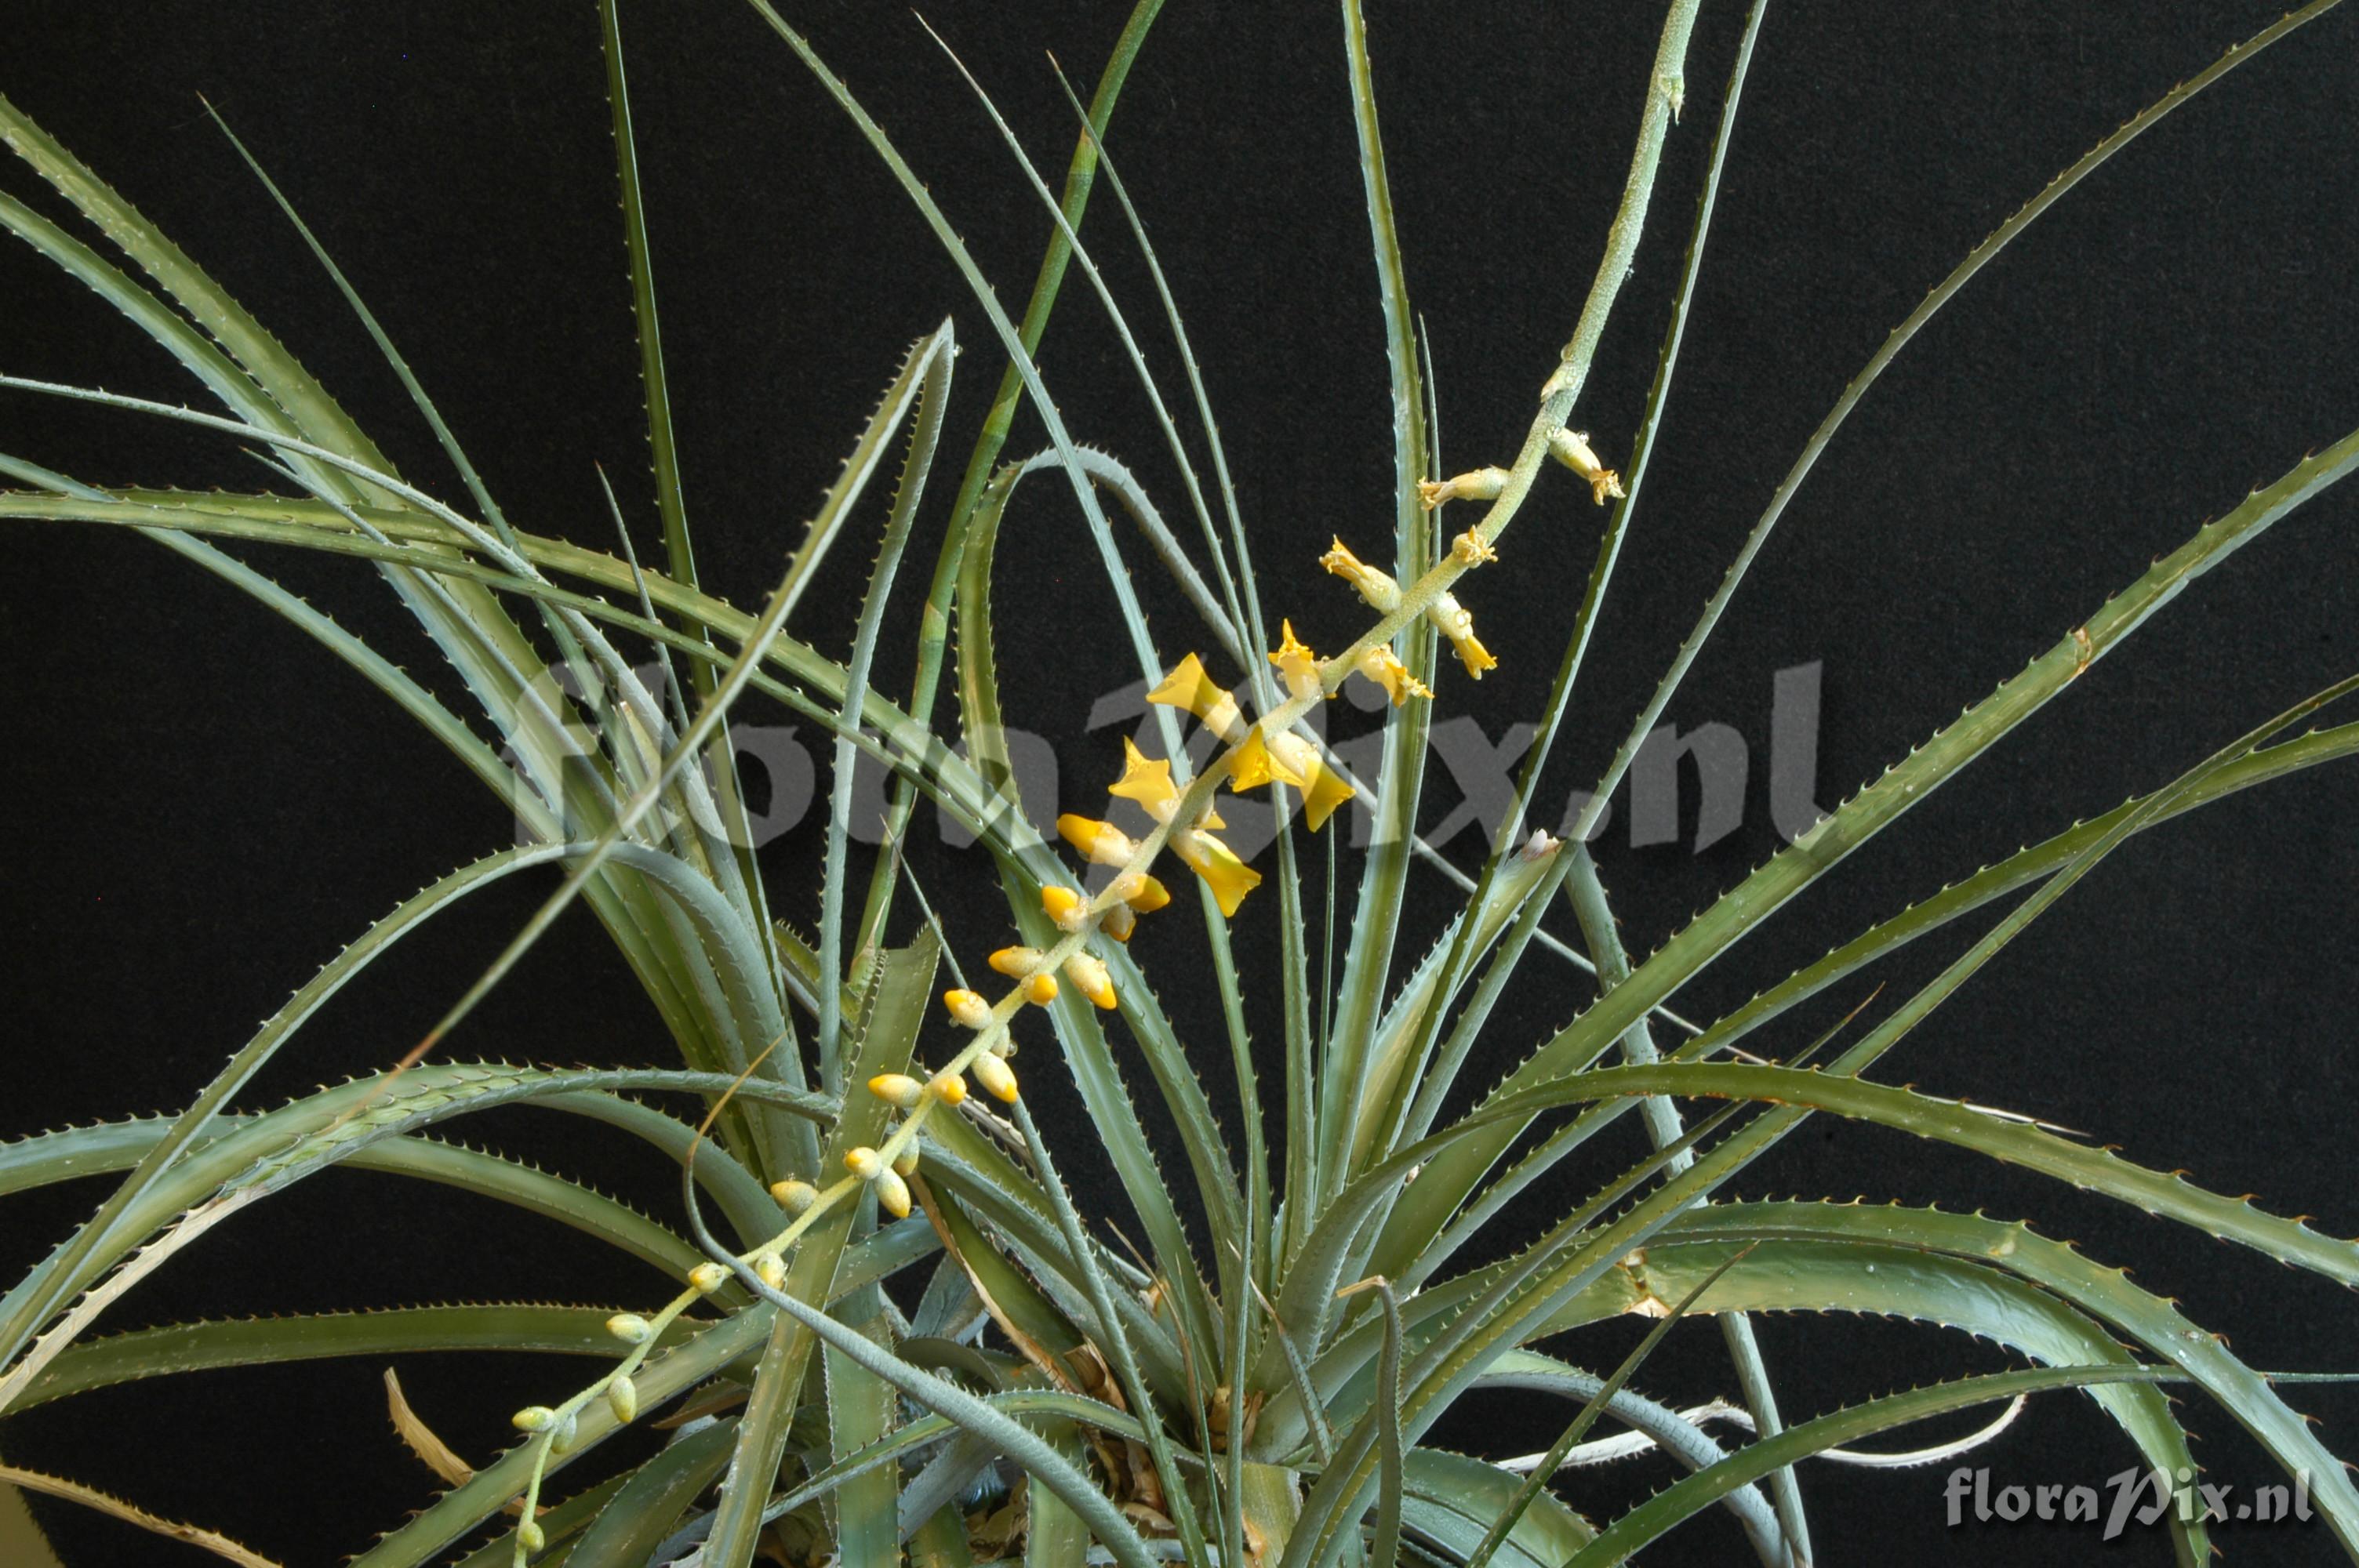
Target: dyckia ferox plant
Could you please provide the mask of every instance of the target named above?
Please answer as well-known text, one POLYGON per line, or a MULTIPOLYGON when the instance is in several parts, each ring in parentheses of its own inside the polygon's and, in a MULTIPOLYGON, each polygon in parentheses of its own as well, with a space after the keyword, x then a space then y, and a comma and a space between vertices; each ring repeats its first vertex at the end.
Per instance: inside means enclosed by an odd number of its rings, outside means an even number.
MULTIPOLYGON (((2134 580, 2094 583, 2068 630, 1836 806, 1779 812, 1780 843, 1647 952, 1627 944, 1591 849, 1627 793, 1678 774, 1650 743, 1788 505, 1854 407, 1929 321, 2077 185, 2232 76, 2303 69, 2300 47, 2354 45, 2332 0, 2276 20, 2158 95, 2027 200, 1930 289, 1838 395, 1675 649, 1648 697, 1611 716, 1582 683, 1625 552, 1693 549, 1641 513, 1768 0, 1699 27, 1700 0, 1651 7, 1649 57, 1582 60, 1636 109, 1611 152, 1579 148, 1603 252, 1527 282, 1561 338, 1499 347, 1488 372, 1525 388, 1517 426, 1438 436, 1450 401, 1413 303, 1375 81, 1481 78, 1480 54, 1394 70, 1364 0, 1322 12, 1385 355, 1304 391, 1300 462, 1317 462, 1321 411, 1360 398, 1389 410, 1385 483, 1336 481, 1313 549, 1251 523, 1145 193, 1121 152, 1119 101, 1163 1, 1136 0, 1105 59, 1042 72, 1071 152, 1051 164, 946 41, 940 99, 1002 162, 1001 205, 1046 237, 1028 297, 1000 292, 886 118, 804 36, 785 0, 727 17, 795 91, 832 102, 908 243, 934 246, 965 293, 906 298, 886 280, 859 313, 949 319, 920 337, 803 526, 707 522, 691 547, 695 448, 658 323, 659 182, 645 179, 625 61, 672 7, 597 5, 653 504, 616 475, 603 514, 556 531, 470 447, 374 309, 353 257, 222 110, 219 149, 314 260, 437 445, 445 481, 397 465, 342 403, 196 259, 56 136, 0 98, 0 137, 27 177, 0 191, 0 224, 198 384, 185 403, 25 374, 0 375, 10 419, 72 405, 116 430, 245 449, 243 488, 131 486, 0 441, 0 516, 135 533, 277 617, 442 747, 516 826, 352 938, 206 1080, 209 1042, 142 1079, 184 1107, 0 1144, 0 1194, 97 1180, 0 1298, 0 1479, 248 1565, 274 1559, 156 1503, 56 1475, 24 1414, 124 1385, 316 1360, 345 1399, 389 1411, 417 1482, 407 1517, 345 1519, 361 1566, 1254 1563, 1265 1568, 1875 1561, 1885 1548, 1810 1505, 1843 1465, 1932 1464, 1979 1450, 2027 1409, 2099 1412, 2114 1462, 2158 1480, 2143 1543, 2186 1565, 2233 1544, 2190 1430, 2234 1430, 2282 1473, 2309 1523, 2299 1541, 2359 1558, 2359 1487, 2291 1399, 2350 1368, 2343 1346, 2262 1371, 2157 1290, 1957 1191, 1948 1205, 1763 1199, 1756 1165, 1806 1124, 1866 1126, 2348 1287, 2359 1247, 2091 1138, 1898 1081, 1882 1060, 2129 840, 2169 819, 2359 750, 2359 724, 2327 712, 2359 676, 2221 733, 2139 795, 2073 823, 2027 819, 2027 846, 1862 929, 1818 930, 1742 1004, 1701 1011, 1685 987, 2084 676, 2219 563, 2359 465, 2359 432, 2295 431, 2257 485, 2169 537, 2134 580), (256 1205, 342 1166, 433 1185, 603 1241, 637 1270, 595 1304, 552 1304, 531 1243, 508 1293, 447 1303, 438 1286, 360 1312, 139 1318, 256 1205), (405 1051, 291 1100, 258 1092, 332 1024, 332 1000, 405 940, 530 890, 462 975, 443 969, 401 991, 405 1051), (588 914, 645 997, 649 1039, 603 1047, 492 1027, 534 955, 588 914), (1869 1395, 1820 1390, 1766 1346, 1767 1313, 1910 1320, 1912 1334, 1983 1341, 1980 1361, 1899 1368, 1869 1395), (1056 396, 1052 313, 1108 324, 1141 417, 1120 459, 1082 406, 1056 396), (1435 842, 1443 726, 1527 727, 1479 834, 1435 842), (1031 692, 1049 641, 1137 699, 1047 747, 1066 776, 1042 786, 1031 692), (562 1121, 560 1149, 638 1146, 654 1184, 631 1202, 461 1139, 562 1121), (397 1373, 511 1352, 529 1393, 493 1443, 481 1395, 405 1395, 397 1373), (785 789, 762 724, 817 737, 816 826, 777 844, 756 826, 785 789), (372 573, 416 622, 350 628, 262 564, 300 560, 307 586, 372 573), (1560 654, 1538 712, 1485 712, 1535 628, 1560 654), (1602 356, 1643 354, 1651 385, 1616 429, 1584 397, 1602 356), (759 547, 773 583, 749 610, 725 602, 698 559, 759 547), (1611 760, 1564 810, 1542 771, 1582 734, 1611 760), (1466 1419, 1510 1390, 1524 1411, 1505 1442, 1466 1419), (981 433, 946 454, 955 365, 981 433), (1729 1397, 1680 1409, 1691 1369, 1729 1397)), ((1527 210, 1469 196, 1465 222, 1522 222, 1527 210)), ((1922 1473, 1873 1483, 1937 1508, 1922 1473)), ((336 1494, 335 1463, 308 1465, 304 1488, 336 1494)))

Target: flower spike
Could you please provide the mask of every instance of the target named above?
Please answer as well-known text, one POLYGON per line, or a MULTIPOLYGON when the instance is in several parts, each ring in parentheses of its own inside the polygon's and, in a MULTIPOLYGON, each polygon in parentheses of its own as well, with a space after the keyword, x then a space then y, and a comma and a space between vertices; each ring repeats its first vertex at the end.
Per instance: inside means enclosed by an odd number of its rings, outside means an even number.
POLYGON ((1224 741, 1234 741, 1241 733, 1245 720, 1233 694, 1214 684, 1207 675, 1200 658, 1191 652, 1147 694, 1147 702, 1182 708, 1193 714, 1224 741))

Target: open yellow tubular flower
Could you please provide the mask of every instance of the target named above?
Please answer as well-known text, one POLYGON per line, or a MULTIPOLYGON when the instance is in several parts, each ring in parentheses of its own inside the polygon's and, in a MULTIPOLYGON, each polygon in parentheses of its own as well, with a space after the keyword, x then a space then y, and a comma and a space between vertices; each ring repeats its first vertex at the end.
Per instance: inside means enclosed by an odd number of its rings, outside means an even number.
POLYGON ((1549 451, 1557 460, 1581 475, 1592 486, 1593 503, 1601 506, 1610 498, 1620 498, 1625 493, 1615 471, 1606 468, 1588 444, 1586 433, 1560 429, 1549 438, 1549 451))
POLYGON ((1427 608, 1427 616, 1440 633, 1451 642, 1470 677, 1479 679, 1484 671, 1495 666, 1497 662, 1474 634, 1471 615, 1450 592, 1445 591, 1438 595, 1427 608))
POLYGON ((1508 478, 1507 470, 1495 467, 1487 467, 1457 475, 1444 481, 1419 481, 1419 487, 1422 503, 1428 511, 1451 501, 1462 499, 1485 501, 1497 499, 1508 478))
POLYGON ((1377 643, 1364 651, 1354 667, 1356 673, 1382 687, 1394 706, 1403 706, 1411 696, 1431 698, 1431 689, 1412 675, 1387 643, 1377 643))
POLYGON ((1164 759, 1148 759, 1127 736, 1124 741, 1126 765, 1123 777, 1108 789, 1111 795, 1134 801, 1160 820, 1165 813, 1158 807, 1168 808, 1180 794, 1170 776, 1170 762, 1164 759))
POLYGON ((1114 867, 1124 866, 1136 853, 1137 844, 1110 823, 1086 818, 1074 814, 1064 814, 1058 817, 1056 826, 1060 834, 1090 863, 1114 867))
POLYGON ((1321 557, 1321 564, 1331 573, 1346 579, 1370 606, 1382 613, 1388 613, 1398 606, 1400 596, 1397 581, 1388 574, 1360 561, 1338 537, 1334 537, 1332 549, 1321 557))
POLYGON ((1288 784, 1303 792, 1308 826, 1316 833, 1338 806, 1354 797, 1351 785, 1327 768, 1314 745, 1288 730, 1266 736, 1258 727, 1237 752, 1231 779, 1232 789, 1237 792, 1272 783, 1288 784))
POLYGON ((1302 698, 1315 695, 1324 696, 1317 657, 1310 649, 1297 638, 1288 620, 1282 622, 1283 641, 1280 649, 1269 655, 1270 662, 1279 669, 1292 697, 1302 698))
POLYGON ((1261 881, 1260 874, 1245 864, 1229 848, 1205 831, 1190 828, 1177 829, 1169 839, 1174 851, 1206 885, 1225 916, 1234 916, 1244 899, 1261 881))
POLYGON ((1234 695, 1212 682, 1197 654, 1190 654, 1147 694, 1147 702, 1182 708, 1193 714, 1224 741, 1234 741, 1243 731, 1245 720, 1234 695))

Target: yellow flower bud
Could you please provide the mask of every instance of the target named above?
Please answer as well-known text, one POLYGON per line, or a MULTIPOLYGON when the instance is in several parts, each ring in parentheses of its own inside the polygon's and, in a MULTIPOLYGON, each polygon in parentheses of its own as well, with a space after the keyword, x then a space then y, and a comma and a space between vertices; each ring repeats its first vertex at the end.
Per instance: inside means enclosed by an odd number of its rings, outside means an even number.
POLYGON ((898 1073, 875 1075, 866 1086, 872 1094, 902 1110, 913 1109, 923 1096, 924 1086, 913 1077, 898 1073))
POLYGON ((645 1343, 653 1336, 653 1328, 647 1319, 636 1314, 619 1314, 607 1320, 604 1326, 609 1334, 619 1340, 634 1346, 645 1343))
POLYGON ((773 1291, 783 1291, 787 1277, 787 1266, 783 1259, 776 1252, 763 1252, 754 1260, 754 1271, 764 1284, 773 1291))
POLYGON ((1024 983, 1022 988, 1026 1000, 1033 1004, 1045 1006, 1055 1000, 1060 989, 1054 974, 1040 972, 1030 976, 1024 983))
POLYGON ((810 1209, 819 1197, 818 1189, 810 1183, 802 1180, 789 1179, 774 1184, 769 1189, 771 1195, 789 1214, 799 1215, 810 1209))
POLYGON ((626 1375, 617 1375, 608 1385, 605 1395, 609 1405, 618 1422, 627 1424, 634 1420, 638 1408, 637 1392, 634 1381, 626 1375))
POLYGON ((968 1094, 963 1077, 945 1072, 929 1080, 926 1086, 928 1092, 944 1104, 954 1107, 962 1103, 968 1094))
POLYGON ((1136 919, 1133 905, 1126 902, 1114 903, 1105 911, 1099 928, 1107 935, 1119 942, 1127 943, 1136 928, 1136 919))
POLYGON ((1479 679, 1484 671, 1495 666, 1497 662, 1474 634, 1471 615, 1450 592, 1442 592, 1427 608, 1427 616, 1440 633, 1451 642, 1470 677, 1479 679))
POLYGON ((1147 702, 1182 708, 1195 715, 1212 731, 1227 741, 1234 741, 1242 730, 1244 719, 1233 694, 1211 682, 1198 655, 1190 654, 1147 694, 1147 702))
POLYGON ((512 1424, 519 1431, 535 1433, 549 1431, 556 1423, 558 1419, 554 1411, 548 1407, 536 1405, 520 1410, 512 1416, 512 1424))
POLYGON ((1382 613, 1388 613, 1398 606, 1401 595, 1397 580, 1389 574, 1362 562, 1338 537, 1334 537, 1332 549, 1321 557, 1321 563, 1330 573, 1347 579, 1365 602, 1382 613))
POLYGON ((903 1178, 889 1168, 880 1172, 874 1184, 879 1205, 897 1218, 906 1218, 911 1211, 911 1194, 903 1178))
POLYGON ((990 968, 1000 974, 1020 979, 1038 967, 1044 956, 1038 949, 1021 946, 1013 946, 995 951, 986 960, 990 968))
POLYGON ((701 1293, 709 1294, 717 1290, 730 1276, 730 1271, 720 1262, 707 1261, 690 1270, 687 1276, 687 1282, 701 1293))
POLYGON ((1069 932, 1078 930, 1086 921, 1086 903, 1081 894, 1071 888, 1052 883, 1041 890, 1042 909, 1060 929, 1069 932))
POLYGON ((1387 643, 1377 643, 1364 651, 1355 666, 1356 673, 1383 687, 1394 706, 1403 705, 1410 696, 1431 697, 1431 690, 1414 676, 1387 643))
POLYGON ((904 1178, 915 1176, 920 1167, 920 1151, 917 1144, 913 1143, 894 1159, 892 1166, 894 1172, 904 1178))
POLYGON ((1291 697, 1300 698, 1316 694, 1324 696, 1316 654, 1297 638, 1288 621, 1282 621, 1283 642, 1280 649, 1269 655, 1270 662, 1280 670, 1291 697))
POLYGON ((1147 758, 1127 736, 1124 741, 1126 766, 1122 778, 1108 790, 1114 796, 1130 799, 1153 813, 1158 807, 1167 806, 1177 797, 1178 790, 1171 778, 1169 760, 1147 758))
POLYGON ((875 1148, 864 1145, 853 1149, 844 1156, 843 1162, 852 1174, 864 1181, 873 1181, 885 1167, 880 1155, 875 1148))
POLYGON ((982 1029, 991 1022, 991 1006, 984 999, 972 990, 954 989, 944 993, 943 1000, 953 1020, 961 1025, 973 1029, 982 1029))
POLYGON ((1137 851, 1137 845, 1125 834, 1109 823, 1087 818, 1072 814, 1063 814, 1057 818, 1058 832, 1090 863, 1115 867, 1125 865, 1137 851))
POLYGON ((1550 454, 1566 466, 1572 469, 1592 485, 1593 504, 1602 505, 1610 498, 1620 498, 1625 493, 1614 470, 1606 468, 1590 447, 1585 433, 1560 429, 1551 436, 1549 443, 1550 454))
POLYGON ((1139 914, 1154 913, 1169 904, 1171 896, 1164 884, 1151 875, 1142 875, 1136 891, 1125 892, 1122 897, 1128 909, 1139 914))
POLYGON ((1117 996, 1106 967, 1103 961, 1086 953, 1077 952, 1067 958, 1064 967, 1065 975, 1100 1010, 1114 1010, 1118 1004, 1117 996))
POLYGON ((1006 1103, 1014 1103, 1018 1096, 1016 1076, 1004 1060, 997 1055, 985 1052, 978 1056, 972 1065, 972 1069, 978 1083, 990 1094, 1006 1103))
POLYGON ((1419 486, 1422 503, 1429 511, 1453 499, 1495 500, 1502 492, 1508 477, 1506 470, 1494 466, 1460 474, 1445 481, 1420 481, 1419 486))

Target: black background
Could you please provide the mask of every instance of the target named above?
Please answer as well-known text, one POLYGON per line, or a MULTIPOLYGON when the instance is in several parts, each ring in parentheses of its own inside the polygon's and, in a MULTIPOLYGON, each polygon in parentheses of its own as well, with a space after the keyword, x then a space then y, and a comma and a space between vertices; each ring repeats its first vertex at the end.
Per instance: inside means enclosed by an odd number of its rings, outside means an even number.
MULTIPOLYGON (((2230 77, 2093 177, 1905 351, 1827 452, 1670 716, 1723 721, 1756 748, 1745 831, 1703 853, 1631 849, 1617 828, 1598 849, 1632 947, 1643 952, 1774 849, 1765 779, 1769 671, 1823 660, 1821 800, 1831 805, 2359 412, 2359 20, 2330 16, 2230 77)), ((439 493, 462 493, 363 334, 220 136, 201 91, 223 111, 372 302, 508 509, 526 527, 609 540, 592 462, 620 488, 644 550, 653 529, 593 11, 588 5, 25 5, 14 8, 0 88, 119 188, 291 344, 397 461, 439 493)), ((431 744, 298 633, 134 536, 14 524, 4 579, 17 830, 3 885, 19 979, 0 1133, 172 1108, 316 965, 432 876, 503 842, 506 815, 431 744)), ((2270 4, 1775 7, 1764 27, 1664 435, 1549 798, 1593 780, 1792 455, 1891 326, 2006 213, 2112 127, 2277 14, 2270 4)), ((2359 789, 2346 765, 2267 787, 2151 833, 2118 855, 1917 1033, 1885 1072, 1942 1091, 2030 1109, 2341 1235, 2359 1229, 2345 1141, 2359 789)), ((904 348, 948 313, 970 350, 914 561, 927 559, 999 361, 982 314, 874 158, 780 43, 729 0, 635 6, 625 18, 677 409, 706 584, 757 603, 904 348)), ((1389 427, 1380 323, 1332 8, 1173 5, 1136 69, 1110 144, 1147 217, 1206 367, 1272 612, 1332 647, 1364 613, 1312 564, 1332 531, 1375 553, 1388 524, 1389 427)), ((1620 188, 1650 57, 1656 6, 1381 4, 1370 18, 1394 189, 1414 299, 1430 330, 1448 467, 1505 460, 1567 335, 1620 188)), ((1707 1018, 1945 881, 2161 781, 2274 710, 2352 669, 2359 498, 2327 494, 2178 600, 2122 653, 1677 999, 1707 1018)), ((386 1427, 377 1369, 328 1362, 94 1396, 10 1423, 10 1461, 84 1478, 304 1563, 355 1550, 430 1493, 386 1427)), ((476 1201, 330 1174, 216 1234, 116 1310, 115 1327, 201 1314, 478 1297, 652 1301, 664 1287, 568 1236, 517 1227, 476 1201)), ((1858 1195, 2032 1217, 2228 1332, 2264 1368, 2359 1367, 2349 1296, 2256 1256, 2094 1199, 1874 1130, 1816 1121, 1746 1177, 1745 1194, 1858 1195)), ((973 101, 908 10, 815 0, 789 11, 900 142, 1014 308, 1027 290, 1047 224, 973 101)), ((1113 756, 1088 700, 1133 676, 1070 498, 1038 481, 1002 554, 1000 655, 1012 721, 1056 737, 1069 804, 1086 809, 1113 756)), ((1538 706, 1603 515, 1560 472, 1465 588, 1501 665, 1481 686, 1441 682, 1443 707, 1496 732, 1538 706)), ((1699 28, 1655 217, 1576 421, 1625 459, 1742 16, 1714 4, 1699 28)), ((417 1036, 539 895, 512 883, 408 944, 314 1023, 258 1090, 269 1098, 384 1063, 417 1036)), ((654 1017, 588 916, 556 932, 453 1043, 456 1051, 557 1061, 661 1061, 654 1017)), ((2163 1561, 2158 1537, 1947 1530, 1940 1474, 1806 1473, 1822 1561, 2163 1561)), ((1070 118, 1041 58, 1052 49, 1087 91, 1127 7, 941 3, 928 15, 997 97, 1027 146, 1060 172, 1070 118)), ((0 252, 0 366, 178 400, 177 369, 111 311, 20 246, 0 252)), ((258 486, 231 443, 116 414, 0 401, 0 448, 95 481, 258 486)), ((2001 1361, 1928 1327, 1831 1317, 1767 1320, 1761 1334, 1790 1414, 2001 1361)), ((1077 276, 1041 364, 1067 419, 1137 467, 1186 532, 1176 481, 1112 335, 1077 276)), ((502 1442, 506 1411, 571 1374, 476 1358, 407 1370, 420 1409, 479 1460, 502 1442)), ((1996 1481, 2101 1481, 2131 1452, 2085 1400, 2049 1399, 1987 1456, 1996 1481)), ((1220 1104, 1234 1105, 1199 937, 1176 912, 1138 944, 1220 1104)), ((473 1129, 668 1213, 674 1185, 660 1165, 527 1115, 473 1129)), ((432 660, 388 595, 348 565, 271 557, 263 564, 423 671, 432 660)), ((1484 1082, 1571 1015, 1589 994, 1571 971, 1539 959, 1495 1023, 1484 1082)), ((980 863, 920 857, 971 962, 1005 921, 980 863)), ((1434 1440, 1496 1452, 1536 1448, 1569 1412, 1479 1400, 1434 1440)), ((70 1563, 182 1562, 187 1553, 86 1515, 43 1508, 70 1563)), ((1177 393, 1144 273, 1106 200, 1085 231, 1177 393)), ((12 1201, 0 1263, 29 1263, 98 1198, 87 1187, 12 1201)), ((1658 1396, 1685 1401, 1728 1389, 1717 1336, 1697 1329, 1646 1371, 1658 1396)), ((2267 1462, 2221 1411, 2190 1402, 2199 1455, 2225 1480, 2269 1480, 2267 1462)), ((866 548, 847 544, 801 630, 824 649, 847 642, 866 548)), ((816 838, 791 834, 767 850, 777 908, 806 907, 816 838)), ((1265 1048, 1277 1038, 1261 902, 1241 941, 1265 1048)), ((1643 1461, 1564 1489, 1607 1515, 1665 1473, 1643 1461)), ((2336 1390, 2299 1390, 2331 1448, 2359 1449, 2359 1406, 2336 1390)), ((1651 1561, 1718 1562, 1743 1549, 1722 1517, 1695 1522, 1651 1561)), ((2323 1530, 2222 1543, 2270 1562, 2335 1556, 2323 1530)), ((1789 1051, 1867 989, 1865 980, 1755 1044, 1789 1051)), ((1026 1081, 1053 1125, 1080 1125, 1042 1054, 1026 1081)), ((1151 568, 1140 571, 1167 648, 1192 634, 1151 568)), ((1955 931, 1887 966, 1897 986, 1958 951, 1955 931)), ((1085 1137, 1067 1169, 1105 1211, 1107 1173, 1085 1137)), ((1563 1352, 1610 1366, 1635 1336, 1617 1325, 1563 1352)), ((1425 878, 1404 939, 1411 951, 1446 904, 1425 878)), ((1604 1173, 1586 1168, 1549 1195, 1560 1206, 1604 1173)))

